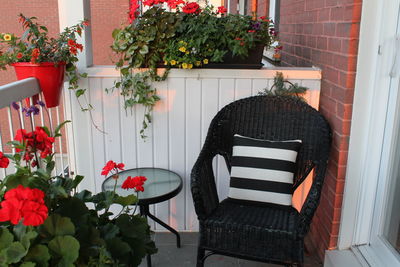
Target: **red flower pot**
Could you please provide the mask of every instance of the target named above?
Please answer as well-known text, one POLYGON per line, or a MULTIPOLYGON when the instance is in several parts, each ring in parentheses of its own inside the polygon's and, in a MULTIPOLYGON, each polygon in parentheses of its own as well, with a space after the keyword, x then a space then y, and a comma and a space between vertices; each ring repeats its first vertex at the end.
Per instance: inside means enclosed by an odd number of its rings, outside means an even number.
MULTIPOLYGON (((37 78, 44 96, 45 103, 48 108, 59 106, 59 102, 64 79, 65 69, 65 62, 56 63, 50 62, 46 62, 35 64, 28 62, 21 62, 12 64, 14 67, 18 80, 27 79, 25 78, 33 77, 37 78)), ((34 103, 38 100, 38 95, 33 97, 34 103)), ((30 102, 28 98, 27 103, 30 106, 30 102)))

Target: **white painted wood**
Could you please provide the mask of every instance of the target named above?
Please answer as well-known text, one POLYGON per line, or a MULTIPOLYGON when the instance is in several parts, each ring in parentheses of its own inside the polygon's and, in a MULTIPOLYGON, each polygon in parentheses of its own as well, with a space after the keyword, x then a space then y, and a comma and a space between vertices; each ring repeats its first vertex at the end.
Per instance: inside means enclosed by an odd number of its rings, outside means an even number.
POLYGON ((394 26, 398 20, 393 17, 393 12, 397 13, 398 9, 393 7, 398 6, 394 1, 367 1, 363 3, 360 36, 360 40, 355 91, 352 122, 346 178, 341 221, 338 243, 339 249, 345 249, 353 245, 369 244, 370 233, 376 188, 382 144, 385 112, 388 90, 389 75, 382 76, 382 72, 391 64, 380 64, 382 57, 390 58, 389 54, 393 52, 388 49, 383 49, 384 44, 389 36, 394 36, 396 30, 394 26), (378 55, 378 48, 382 44, 382 55, 378 55))
POLYGON ((22 80, 0 86, 0 108, 2 108, 11 105, 12 102, 16 102, 20 100, 40 93, 40 89, 39 84, 36 78, 28 78, 23 80, 22 80))
POLYGON ((202 94, 201 85, 202 81, 198 79, 188 78, 186 81, 186 103, 185 107, 186 119, 185 123, 186 125, 186 148, 185 155, 186 165, 185 169, 186 173, 186 184, 185 188, 186 192, 186 199, 185 197, 186 205, 186 224, 187 230, 191 230, 195 231, 198 227, 198 223, 197 216, 195 212, 191 195, 190 184, 190 174, 193 166, 200 152, 202 144, 201 141, 201 133, 199 130, 201 126, 201 92, 202 94))
MULTIPOLYGON (((168 92, 168 82, 164 81, 157 84, 157 92, 161 99, 156 105, 153 112, 153 146, 154 162, 154 166, 160 168, 169 169, 169 119, 170 104, 172 100, 170 101, 168 92)), ((169 210, 170 208, 169 201, 164 201, 164 202, 157 204, 155 208, 155 215, 160 219, 165 222, 169 223, 169 210)), ((166 229, 156 223, 155 228, 157 230, 164 230, 166 229)))
MULTIPOLYGON (((82 188, 88 188, 97 192, 101 190, 100 186, 104 178, 99 175, 103 164, 108 160, 121 161, 125 163, 127 168, 144 167, 153 166, 172 170, 181 175, 184 181, 182 192, 172 200, 161 203, 151 208, 151 212, 167 223, 180 230, 196 231, 198 227, 198 221, 193 206, 190 188, 190 173, 193 165, 197 158, 207 133, 210 121, 219 110, 236 99, 255 95, 264 88, 271 85, 275 71, 253 70, 244 74, 239 70, 227 71, 221 70, 219 77, 209 70, 193 70, 200 75, 195 75, 190 71, 177 70, 167 81, 155 84, 161 99, 153 109, 153 122, 149 127, 146 133, 148 137, 144 143, 140 138, 138 132, 141 127, 142 113, 141 107, 134 108, 133 115, 125 115, 122 97, 118 96, 118 92, 108 94, 104 92, 104 88, 110 88, 114 80, 118 79, 118 75, 90 75, 89 81, 90 100, 94 106, 93 117, 96 124, 107 133, 102 134, 91 126, 87 113, 80 112, 73 95, 71 101, 74 138, 72 140, 76 150, 77 173, 86 175, 86 181, 82 188), (260 72, 267 75, 261 78, 260 72), (87 160, 90 156, 94 160, 87 160)), ((225 162, 222 157, 217 157, 214 161, 214 165, 218 194, 221 200, 227 196, 229 180, 229 175, 225 162)), ((297 77, 302 83, 307 82, 314 85, 309 95, 311 100, 316 96, 313 92, 319 92, 319 80, 315 77, 319 75, 318 71, 312 70, 311 79, 297 77)), ((151 223, 153 229, 163 231, 163 227, 151 223)))
MULTIPOLYGON (((180 175, 183 179, 183 189, 189 181, 186 179, 185 164, 185 79, 171 78, 168 81, 168 94, 170 110, 169 113, 169 140, 170 146, 169 153, 170 169, 180 175)), ((179 230, 185 230, 185 196, 186 190, 182 190, 176 197, 170 200, 170 225, 179 230)))

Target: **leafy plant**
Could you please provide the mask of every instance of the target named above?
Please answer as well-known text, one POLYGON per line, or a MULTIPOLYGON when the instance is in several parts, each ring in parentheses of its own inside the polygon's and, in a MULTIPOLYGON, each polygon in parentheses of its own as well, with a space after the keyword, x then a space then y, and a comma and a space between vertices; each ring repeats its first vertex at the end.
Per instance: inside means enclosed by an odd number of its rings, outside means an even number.
POLYGON ((0 69, 5 70, 7 65, 11 65, 20 62, 30 62, 34 64, 39 64, 43 62, 66 63, 66 75, 69 81, 69 89, 74 90, 77 98, 82 110, 89 110, 93 107, 89 104, 84 108, 79 100, 80 96, 84 95, 86 89, 79 88, 78 82, 81 77, 86 77, 87 73, 78 73, 76 65, 78 52, 83 50, 83 45, 77 43, 77 36, 81 36, 84 29, 88 25, 88 21, 83 21, 73 26, 65 28, 63 32, 59 34, 56 38, 49 37, 47 27, 36 23, 37 17, 27 17, 20 13, 19 20, 25 32, 19 37, 10 33, 0 33, 0 69))
POLYGON ((259 95, 280 96, 289 96, 298 98, 302 100, 303 101, 307 101, 301 95, 305 94, 308 89, 307 87, 299 86, 297 83, 293 84, 293 83, 289 81, 284 79, 283 73, 279 72, 276 72, 276 76, 274 78, 274 83, 270 88, 266 88, 261 92, 259 92, 259 95), (286 87, 287 83, 290 86, 286 87))
MULTIPOLYGON (((8 144, 13 146, 16 152, 12 155, 6 155, 0 152, 0 168, 7 168, 11 160, 15 164, 16 172, 7 176, 0 184, 0 266, 114 266, 138 266, 144 256, 157 252, 155 245, 150 236, 150 228, 145 218, 132 212, 130 206, 134 205, 136 210, 138 199, 134 193, 127 196, 120 196, 115 192, 119 170, 123 170, 124 164, 110 161, 105 165, 101 174, 106 176, 111 174, 115 181, 114 191, 101 192, 94 195, 89 191, 85 190, 78 192, 77 187, 84 178, 78 175, 74 177, 64 177, 57 175, 53 175, 55 165, 53 147, 56 138, 60 136, 60 130, 64 123, 52 133, 45 127, 36 127, 35 131, 18 130, 15 139, 8 144), (120 205, 120 213, 114 214, 110 211, 111 205, 120 205)), ((125 189, 133 189, 137 192, 144 190, 145 177, 128 177, 121 186, 125 189)))

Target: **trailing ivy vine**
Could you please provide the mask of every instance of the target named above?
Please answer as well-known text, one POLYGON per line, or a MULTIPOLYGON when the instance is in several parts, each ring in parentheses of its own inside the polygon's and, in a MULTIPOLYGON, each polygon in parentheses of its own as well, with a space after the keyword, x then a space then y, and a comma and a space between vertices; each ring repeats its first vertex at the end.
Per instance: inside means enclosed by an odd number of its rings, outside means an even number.
POLYGON ((278 96, 289 96, 298 98, 302 100, 303 101, 307 101, 302 97, 303 93, 304 95, 308 89, 307 87, 300 86, 296 83, 294 84, 291 82, 285 79, 282 72, 276 72, 276 76, 274 77, 274 81, 273 85, 269 88, 268 87, 264 88, 262 92, 259 92, 259 95, 278 96), (288 87, 285 85, 289 85, 288 87))

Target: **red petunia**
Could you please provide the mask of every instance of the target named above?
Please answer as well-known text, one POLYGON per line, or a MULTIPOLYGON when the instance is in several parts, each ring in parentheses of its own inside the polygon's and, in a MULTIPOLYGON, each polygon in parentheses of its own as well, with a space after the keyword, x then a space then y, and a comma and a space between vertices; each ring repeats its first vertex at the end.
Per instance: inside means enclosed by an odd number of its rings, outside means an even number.
POLYGON ((9 159, 6 157, 4 155, 1 151, 0 153, 0 168, 7 168, 9 164, 9 159))
POLYGON ((125 165, 122 163, 118 163, 118 164, 111 160, 106 163, 106 164, 103 168, 101 174, 107 176, 109 173, 110 172, 114 170, 117 172, 119 171, 117 170, 124 170, 125 165))
POLYGON ((42 224, 46 219, 48 215, 48 209, 44 201, 44 192, 38 189, 33 189, 19 185, 18 187, 10 190, 4 195, 4 199, 1 203, 0 214, 0 221, 9 221, 15 225, 19 223, 22 218, 23 220, 23 224, 27 226, 37 226, 42 224))
POLYGON ((143 186, 147 178, 143 176, 137 176, 132 178, 131 176, 128 176, 121 186, 121 188, 126 189, 133 189, 137 192, 139 191, 143 192, 144 191, 144 187, 143 186))
POLYGON ((228 11, 227 10, 224 6, 219 6, 217 12, 217 13, 224 14, 228 11))
POLYGON ((196 14, 200 13, 200 6, 195 2, 188 2, 184 7, 183 5, 182 11, 185 13, 190 14, 194 14, 192 13, 196 14))

